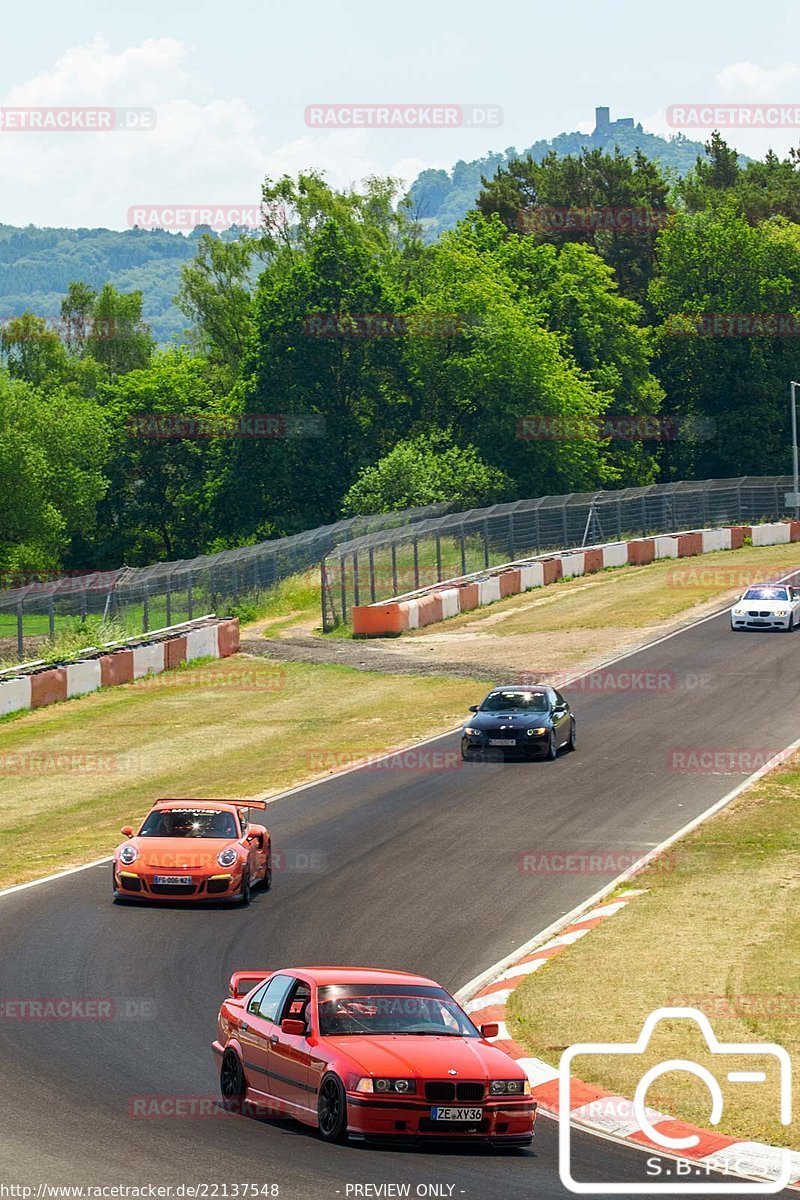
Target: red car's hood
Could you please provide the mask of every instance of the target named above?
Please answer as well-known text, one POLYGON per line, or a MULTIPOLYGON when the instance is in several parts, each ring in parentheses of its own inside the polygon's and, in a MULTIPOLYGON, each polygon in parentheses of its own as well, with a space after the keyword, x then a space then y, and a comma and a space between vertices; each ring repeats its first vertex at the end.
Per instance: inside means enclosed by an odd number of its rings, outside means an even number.
POLYGON ((346 1035, 327 1037, 323 1041, 353 1061, 353 1066, 367 1074, 390 1077, 417 1077, 431 1079, 447 1079, 452 1068, 458 1072, 452 1079, 486 1080, 494 1078, 525 1078, 525 1072, 505 1052, 478 1039, 447 1036, 384 1035, 380 1036, 346 1035))
POLYGON ((226 838, 198 838, 134 837, 124 844, 133 844, 139 852, 138 864, 146 867, 163 868, 203 869, 207 868, 219 870, 217 855, 228 846, 239 849, 239 843, 236 839, 226 838))

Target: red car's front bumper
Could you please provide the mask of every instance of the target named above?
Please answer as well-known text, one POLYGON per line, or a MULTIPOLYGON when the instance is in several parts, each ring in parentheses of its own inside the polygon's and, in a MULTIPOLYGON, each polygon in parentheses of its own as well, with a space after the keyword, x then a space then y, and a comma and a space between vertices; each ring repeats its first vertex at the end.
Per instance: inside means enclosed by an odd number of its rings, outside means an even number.
POLYGON ((421 1098, 379 1098, 348 1093, 348 1130, 351 1137, 369 1140, 456 1140, 483 1141, 498 1145, 526 1146, 532 1143, 537 1105, 530 1097, 491 1099, 473 1107, 481 1109, 482 1119, 474 1124, 459 1122, 440 1122, 431 1118, 432 1103, 421 1098))
POLYGON ((242 888, 242 872, 240 868, 212 873, 193 870, 168 872, 171 874, 191 877, 191 884, 172 884, 156 883, 156 875, 164 875, 165 871, 141 867, 137 871, 135 863, 131 868, 115 863, 113 870, 113 890, 115 898, 148 901, 222 902, 241 898, 242 888))

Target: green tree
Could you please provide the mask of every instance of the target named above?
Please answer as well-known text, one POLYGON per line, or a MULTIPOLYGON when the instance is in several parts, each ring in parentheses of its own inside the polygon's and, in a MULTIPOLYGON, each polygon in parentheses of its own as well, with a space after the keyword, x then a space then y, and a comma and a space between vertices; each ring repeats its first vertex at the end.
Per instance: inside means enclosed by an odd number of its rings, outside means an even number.
POLYGON ((483 462, 474 447, 454 445, 450 431, 424 433, 415 438, 398 442, 378 463, 363 470, 344 498, 343 511, 345 515, 361 515, 393 511, 440 502, 447 502, 456 510, 482 506, 512 498, 514 491, 512 482, 502 471, 483 462))

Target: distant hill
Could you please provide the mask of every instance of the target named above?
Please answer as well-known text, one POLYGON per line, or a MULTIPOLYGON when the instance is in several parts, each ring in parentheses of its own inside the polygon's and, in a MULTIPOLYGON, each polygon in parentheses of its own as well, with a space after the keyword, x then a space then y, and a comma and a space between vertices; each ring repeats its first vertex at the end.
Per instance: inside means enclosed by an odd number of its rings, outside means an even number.
MULTIPOLYGON (((0 321, 29 309, 42 317, 58 317, 62 299, 71 281, 83 281, 98 289, 109 281, 122 291, 142 290, 144 314, 159 344, 185 340, 187 320, 172 302, 179 288, 181 266, 195 255, 198 240, 207 227, 198 227, 188 234, 134 228, 127 230, 16 227, 0 224, 0 321)), ((592 134, 563 133, 549 141, 542 140, 519 152, 513 147, 470 162, 458 161, 451 170, 423 170, 408 191, 413 215, 422 221, 429 239, 454 226, 474 204, 481 189, 481 176, 491 177, 501 165, 528 153, 539 162, 551 149, 561 156, 600 146, 612 152, 615 145, 625 154, 632 154, 637 147, 675 176, 684 174, 704 152, 703 145, 680 134, 669 140, 646 132, 630 118, 611 121, 608 109, 596 109, 596 127, 592 134)), ((235 229, 221 236, 236 236, 235 229)))
MULTIPOLYGON (((529 155, 538 163, 551 151, 562 157, 588 149, 601 148, 612 154, 615 147, 630 157, 638 148, 648 157, 658 162, 667 175, 681 176, 694 166, 697 156, 705 156, 704 145, 688 139, 680 133, 670 140, 647 132, 630 117, 611 121, 608 108, 596 108, 595 113, 595 130, 591 133, 563 133, 550 140, 541 140, 520 151, 513 147, 470 162, 458 161, 451 171, 426 169, 415 180, 408 192, 412 214, 423 223, 427 237, 434 238, 443 231, 454 227, 474 204, 481 190, 481 177, 491 178, 499 168, 507 165, 511 160, 529 155)), ((743 164, 750 160, 740 155, 743 164)))
POLYGON ((99 290, 108 281, 123 291, 142 290, 144 315, 159 342, 166 343, 182 335, 188 323, 186 317, 172 304, 180 283, 180 267, 194 256, 202 229, 185 236, 164 231, 48 228, 0 226, 0 321, 28 309, 43 317, 59 317, 61 302, 71 281, 83 281, 99 290))

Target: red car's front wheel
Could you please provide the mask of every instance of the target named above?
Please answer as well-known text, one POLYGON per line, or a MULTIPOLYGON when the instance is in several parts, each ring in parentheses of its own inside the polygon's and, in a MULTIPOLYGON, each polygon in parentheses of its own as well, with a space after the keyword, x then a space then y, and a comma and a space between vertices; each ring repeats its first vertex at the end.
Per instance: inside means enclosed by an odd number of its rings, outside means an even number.
POLYGON ((347 1136, 347 1103, 345 1090, 341 1081, 337 1076, 330 1074, 323 1079, 318 1096, 317 1109, 320 1135, 323 1140, 330 1142, 343 1142, 347 1136))
POLYGON ((247 1087, 244 1072, 241 1061, 237 1053, 231 1049, 227 1049, 223 1056, 220 1071, 220 1089, 223 1102, 226 1108, 232 1111, 243 1112, 247 1087))

